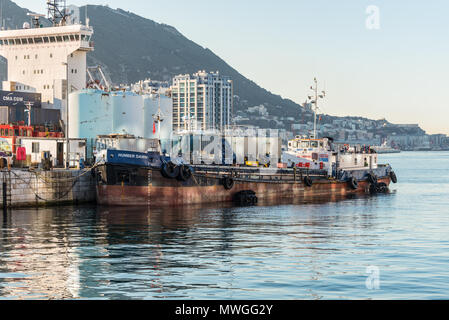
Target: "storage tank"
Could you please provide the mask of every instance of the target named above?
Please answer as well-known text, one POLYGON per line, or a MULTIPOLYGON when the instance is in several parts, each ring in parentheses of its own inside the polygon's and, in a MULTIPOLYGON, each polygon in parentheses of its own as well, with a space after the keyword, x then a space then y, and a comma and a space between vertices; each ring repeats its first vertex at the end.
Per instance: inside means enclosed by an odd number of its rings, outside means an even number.
POLYGON ((143 102, 143 97, 137 94, 130 92, 113 92, 111 95, 111 102, 113 110, 113 116, 112 131, 107 134, 128 134, 133 135, 136 137, 144 137, 144 131, 143 102))
POLYGON ((69 94, 69 138, 78 138, 95 139, 99 135, 110 134, 113 127, 113 108, 109 94, 103 91, 94 89, 86 89, 69 94))
POLYGON ((143 95, 144 105, 144 111, 143 115, 144 123, 144 134, 146 138, 155 139, 161 139, 161 150, 168 150, 173 129, 172 119, 173 115, 172 103, 172 99, 162 94, 161 93, 160 98, 158 94, 154 94, 150 95, 143 95), (155 120, 154 116, 158 114, 159 106, 160 104, 160 113, 163 120, 160 125, 160 133, 158 124, 155 120), (156 133, 153 133, 153 125, 155 125, 156 133))

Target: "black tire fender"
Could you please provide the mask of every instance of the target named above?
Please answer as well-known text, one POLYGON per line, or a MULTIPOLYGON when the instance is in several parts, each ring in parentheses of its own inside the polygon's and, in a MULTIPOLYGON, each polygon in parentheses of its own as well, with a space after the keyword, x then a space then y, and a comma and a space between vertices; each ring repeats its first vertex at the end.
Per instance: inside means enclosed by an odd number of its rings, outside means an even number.
POLYGON ((165 177, 170 179, 174 179, 178 177, 179 173, 179 167, 174 164, 171 162, 167 163, 163 163, 161 169, 161 174, 165 177))
POLYGON ((222 181, 222 183, 225 189, 228 190, 232 190, 235 184, 234 178, 233 180, 231 177, 224 177, 222 181))
POLYGON ((192 171, 190 167, 186 165, 181 165, 179 168, 178 180, 186 182, 187 181, 192 177, 192 171))
POLYGON ((372 184, 376 185, 378 181, 378 180, 377 176, 373 175, 375 174, 369 173, 367 176, 369 182, 372 184))
POLYGON ((398 181, 397 177, 394 171, 391 171, 390 174, 391 181, 392 181, 395 185, 398 181))
POLYGON ((349 184, 353 190, 357 190, 359 186, 357 179, 354 177, 353 177, 349 180, 349 184))
POLYGON ((308 176, 307 175, 304 179, 304 184, 308 187, 312 187, 313 184, 313 180, 308 176))

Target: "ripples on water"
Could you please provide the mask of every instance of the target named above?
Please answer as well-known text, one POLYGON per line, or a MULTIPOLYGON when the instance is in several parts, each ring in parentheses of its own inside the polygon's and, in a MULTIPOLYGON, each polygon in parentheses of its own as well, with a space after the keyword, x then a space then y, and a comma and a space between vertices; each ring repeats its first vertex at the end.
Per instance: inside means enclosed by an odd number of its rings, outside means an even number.
POLYGON ((449 153, 404 153, 399 155, 382 156, 383 160, 391 163, 396 171, 401 183, 393 186, 391 194, 372 197, 360 197, 338 201, 325 201, 302 204, 286 204, 245 208, 186 208, 178 210, 159 210, 125 209, 93 207, 72 207, 31 210, 15 210, 2 217, 0 228, 0 298, 9 299, 266 299, 449 299, 449 153), (365 283, 367 266, 379 267, 380 273, 380 290, 368 290, 365 283))

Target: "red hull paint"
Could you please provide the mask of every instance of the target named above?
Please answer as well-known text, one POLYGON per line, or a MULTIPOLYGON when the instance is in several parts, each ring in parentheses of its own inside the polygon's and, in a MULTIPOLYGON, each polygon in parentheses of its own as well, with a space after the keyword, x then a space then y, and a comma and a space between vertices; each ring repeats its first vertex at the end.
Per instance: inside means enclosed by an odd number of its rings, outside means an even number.
MULTIPOLYGON (((300 200, 310 200, 317 197, 329 198, 329 200, 351 194, 368 192, 369 183, 365 181, 361 181, 357 190, 353 190, 346 182, 340 182, 324 180, 322 181, 315 181, 312 187, 307 187, 302 183, 284 183, 250 182, 236 181, 234 188, 231 190, 226 190, 222 185, 198 186, 200 185, 186 186, 179 182, 173 183, 176 185, 164 186, 133 186, 97 185, 97 195, 98 203, 102 205, 119 206, 175 207, 187 205, 232 202, 235 194, 241 191, 250 190, 255 192, 259 200, 268 201, 285 199, 300 200)), ((378 181, 385 183, 389 186, 391 182, 391 178, 383 178, 378 181)))

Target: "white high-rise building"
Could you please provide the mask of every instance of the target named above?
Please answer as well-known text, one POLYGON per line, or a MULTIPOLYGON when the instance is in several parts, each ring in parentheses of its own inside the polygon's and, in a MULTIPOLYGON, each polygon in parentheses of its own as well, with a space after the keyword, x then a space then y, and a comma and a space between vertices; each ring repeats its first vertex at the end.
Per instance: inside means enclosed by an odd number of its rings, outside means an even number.
POLYGON ((171 88, 173 101, 173 128, 175 132, 184 131, 209 130, 218 130, 223 131, 228 128, 231 124, 233 105, 233 81, 228 77, 222 76, 217 72, 208 73, 204 71, 200 71, 192 75, 181 75, 174 77, 171 88))
MULTIPOLYGON (((42 27, 38 20, 37 14, 32 27, 28 22, 24 23, 23 29, 13 30, 0 30, 0 55, 7 59, 7 81, 3 81, 3 90, 14 91, 36 92, 42 94, 42 108, 60 109, 62 119, 66 119, 67 83, 69 93, 86 87, 86 66, 87 52, 93 51, 93 43, 91 39, 93 32, 91 27, 79 24, 67 25, 70 17, 55 17, 53 27, 42 27)), ((48 1, 48 5, 57 5, 58 1, 48 1)))

